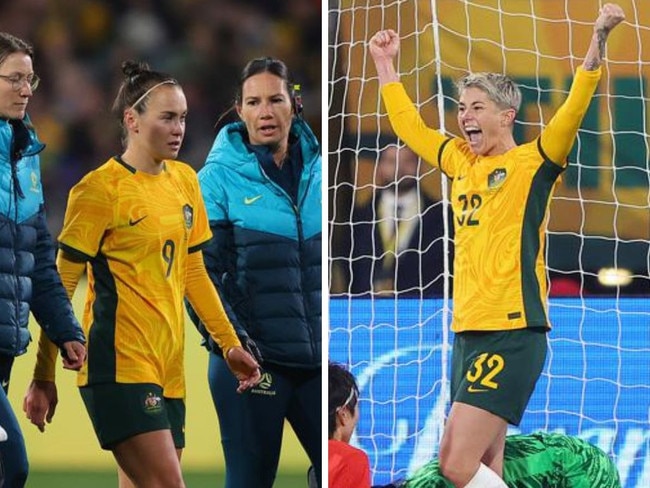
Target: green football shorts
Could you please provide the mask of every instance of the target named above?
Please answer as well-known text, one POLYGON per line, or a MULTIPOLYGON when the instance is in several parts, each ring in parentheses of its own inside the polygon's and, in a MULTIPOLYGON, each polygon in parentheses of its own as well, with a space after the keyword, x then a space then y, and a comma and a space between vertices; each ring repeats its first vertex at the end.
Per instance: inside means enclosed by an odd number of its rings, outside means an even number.
POLYGON ((185 444, 184 426, 185 422, 185 404, 183 399, 172 399, 163 397, 161 386, 143 383, 133 384, 106 383, 80 387, 81 395, 91 420, 102 449, 111 450, 118 443, 136 435, 152 431, 170 429, 176 449, 182 449, 185 444))
POLYGON ((547 351, 546 329, 529 328, 516 330, 489 332, 467 331, 456 334, 453 347, 451 381, 451 401, 465 403, 493 413, 513 425, 519 424, 534 388, 543 368, 547 351))

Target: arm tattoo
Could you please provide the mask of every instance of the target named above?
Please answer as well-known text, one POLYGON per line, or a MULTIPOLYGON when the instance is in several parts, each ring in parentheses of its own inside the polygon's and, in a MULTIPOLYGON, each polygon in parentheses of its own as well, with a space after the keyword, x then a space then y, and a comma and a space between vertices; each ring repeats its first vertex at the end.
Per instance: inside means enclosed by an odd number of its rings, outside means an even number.
POLYGON ((600 60, 604 59, 605 53, 605 49, 608 33, 605 29, 598 31, 597 35, 598 41, 598 51, 600 60))
POLYGON ((586 60, 585 65, 585 69, 588 71, 592 71, 596 69, 600 66, 602 60, 605 54, 605 49, 608 31, 604 29, 596 31, 597 39, 597 56, 590 59, 586 60))

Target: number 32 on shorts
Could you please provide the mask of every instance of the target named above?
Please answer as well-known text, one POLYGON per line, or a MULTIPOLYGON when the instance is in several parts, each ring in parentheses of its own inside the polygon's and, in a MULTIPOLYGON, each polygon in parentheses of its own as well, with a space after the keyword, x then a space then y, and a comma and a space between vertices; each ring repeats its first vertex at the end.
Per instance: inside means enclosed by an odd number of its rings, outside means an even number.
POLYGON ((468 387, 469 392, 489 391, 487 389, 497 390, 499 386, 497 381, 495 381, 496 376, 502 371, 505 366, 505 362, 502 356, 497 354, 481 353, 474 361, 467 372, 466 377, 467 381, 473 384, 468 387))

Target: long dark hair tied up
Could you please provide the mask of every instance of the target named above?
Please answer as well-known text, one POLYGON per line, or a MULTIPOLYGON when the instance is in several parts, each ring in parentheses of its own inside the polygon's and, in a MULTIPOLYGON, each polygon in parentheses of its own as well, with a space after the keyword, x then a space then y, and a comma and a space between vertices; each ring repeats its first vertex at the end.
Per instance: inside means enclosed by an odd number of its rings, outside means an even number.
POLYGON ((285 81, 287 92, 291 98, 291 102, 294 113, 298 116, 302 116, 303 106, 300 91, 301 85, 293 83, 288 69, 285 63, 278 59, 270 57, 259 57, 249 61, 241 72, 234 102, 225 112, 220 115, 214 127, 216 131, 225 123, 224 119, 236 111, 237 106, 241 106, 243 86, 246 80, 258 74, 265 73, 270 73, 285 81))

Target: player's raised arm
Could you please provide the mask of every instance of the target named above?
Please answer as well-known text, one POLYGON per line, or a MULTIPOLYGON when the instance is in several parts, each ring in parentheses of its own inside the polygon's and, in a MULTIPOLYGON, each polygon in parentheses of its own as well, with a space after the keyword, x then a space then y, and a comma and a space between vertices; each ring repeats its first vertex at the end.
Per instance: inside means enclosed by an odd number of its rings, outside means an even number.
POLYGON ((399 36, 393 29, 378 31, 369 42, 369 51, 374 61, 378 76, 382 97, 386 107, 392 128, 398 137, 402 140, 417 154, 432 165, 437 165, 439 149, 446 139, 441 133, 427 126, 401 84, 394 63, 394 59, 399 51, 400 43, 399 36))
POLYGON ((398 34, 392 29, 378 31, 372 38, 369 43, 369 50, 375 64, 381 87, 387 83, 400 81, 394 65, 394 59, 399 51, 400 43, 398 34))
POLYGON ((545 129, 541 135, 541 146, 547 157, 552 161, 561 166, 565 166, 567 157, 575 140, 579 128, 585 115, 601 75, 600 67, 604 54, 606 41, 612 29, 618 25, 625 17, 621 7, 615 4, 605 4, 600 11, 599 15, 594 24, 594 30, 589 47, 582 66, 577 71, 568 97, 545 129))
POLYGON ((591 71, 595 70, 600 66, 605 53, 605 48, 608 36, 613 29, 625 19, 625 15, 621 7, 617 4, 607 3, 601 8, 597 19, 594 26, 594 30, 589 47, 582 66, 587 71, 591 71))

